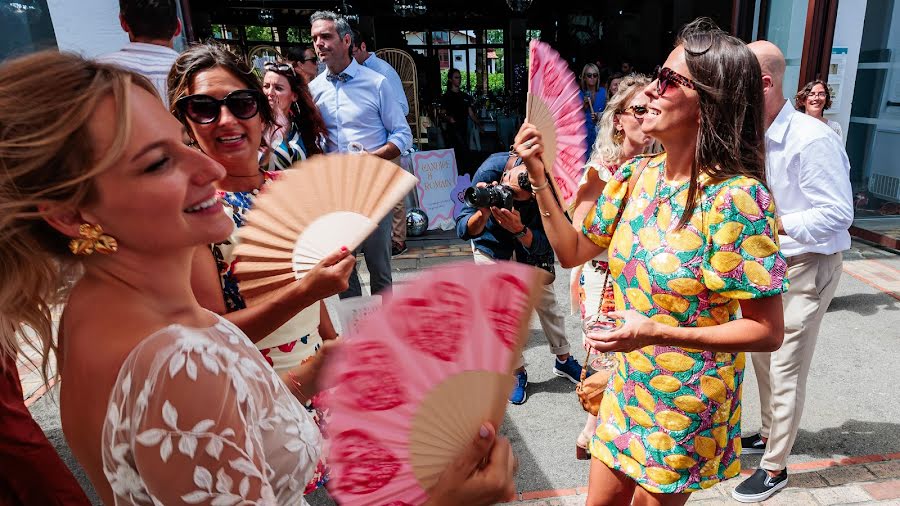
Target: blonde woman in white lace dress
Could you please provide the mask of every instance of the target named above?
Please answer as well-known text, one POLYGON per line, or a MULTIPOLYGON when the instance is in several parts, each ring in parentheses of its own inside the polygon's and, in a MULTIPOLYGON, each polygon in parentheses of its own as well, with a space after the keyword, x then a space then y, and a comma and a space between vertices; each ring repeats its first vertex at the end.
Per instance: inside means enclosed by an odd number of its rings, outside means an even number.
MULTIPOLYGON (((616 93, 610 97, 599 122, 596 140, 576 197, 573 221, 579 228, 591 207, 595 204, 606 184, 621 164, 640 154, 659 152, 660 146, 640 130, 640 126, 649 98, 640 91, 651 81, 646 77, 631 73, 620 81, 616 93)), ((602 298, 604 276, 608 267, 607 254, 604 250, 599 256, 572 270, 571 289, 573 295, 572 308, 580 308, 581 320, 599 310, 602 298)), ((587 446, 596 428, 597 421, 595 416, 588 414, 585 426, 576 441, 576 459, 589 461, 590 457, 587 446)))
MULTIPOLYGON (((240 329, 196 303, 190 283, 192 249, 227 237, 233 226, 215 197, 214 183, 225 175, 223 167, 186 144, 180 124, 165 109, 149 81, 126 71, 57 52, 43 52, 7 62, 0 69, 0 240, 0 346, 15 351, 18 334, 27 326, 43 341, 44 353, 56 355, 61 378, 60 404, 63 429, 73 451, 105 504, 304 504, 302 493, 321 451, 319 432, 308 414, 240 329), (56 348, 50 310, 75 272, 82 273, 68 294, 56 348)), ((432 504, 487 504, 511 495, 514 462, 509 445, 487 424, 480 437, 432 490, 432 504)), ((326 347, 318 358, 297 371, 296 394, 308 397, 316 392, 318 372, 332 347, 326 347)))

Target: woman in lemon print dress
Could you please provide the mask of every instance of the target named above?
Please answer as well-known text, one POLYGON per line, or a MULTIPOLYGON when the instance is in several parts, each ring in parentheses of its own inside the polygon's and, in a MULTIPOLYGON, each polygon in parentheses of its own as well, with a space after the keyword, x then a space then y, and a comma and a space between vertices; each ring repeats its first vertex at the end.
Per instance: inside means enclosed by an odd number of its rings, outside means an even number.
POLYGON ((618 365, 601 404, 597 430, 590 445, 592 460, 587 504, 683 504, 692 493, 739 474, 741 389, 746 351, 770 351, 779 348, 784 333, 781 294, 787 289, 786 264, 777 245, 774 204, 765 183, 761 74, 758 62, 743 43, 702 18, 686 26, 656 79, 644 91, 650 99, 641 129, 665 145, 667 153, 639 157, 621 166, 586 219, 581 234, 574 230, 551 194, 541 159, 543 138, 533 125, 525 123, 516 138, 516 148, 528 169, 547 235, 563 266, 578 265, 607 249, 617 311, 610 314, 624 323, 616 330, 590 341, 598 351, 616 351, 618 365))

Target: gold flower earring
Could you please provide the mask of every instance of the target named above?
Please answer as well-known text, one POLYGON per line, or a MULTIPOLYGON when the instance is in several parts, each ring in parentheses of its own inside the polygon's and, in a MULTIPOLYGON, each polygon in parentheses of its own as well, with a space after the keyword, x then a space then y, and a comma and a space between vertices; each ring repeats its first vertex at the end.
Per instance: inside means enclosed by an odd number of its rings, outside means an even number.
POLYGON ((72 239, 69 243, 69 248, 73 254, 85 256, 90 255, 96 251, 102 254, 110 254, 116 252, 118 248, 117 240, 113 237, 103 233, 102 227, 98 224, 94 224, 84 223, 79 226, 79 232, 80 238, 72 239))

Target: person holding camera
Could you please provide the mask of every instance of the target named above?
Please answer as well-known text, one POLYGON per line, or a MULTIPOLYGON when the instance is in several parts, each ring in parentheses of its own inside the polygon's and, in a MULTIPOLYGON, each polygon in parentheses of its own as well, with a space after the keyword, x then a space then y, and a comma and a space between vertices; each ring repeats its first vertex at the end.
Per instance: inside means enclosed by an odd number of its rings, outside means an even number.
MULTIPOLYGON (((456 230, 460 239, 471 240, 476 264, 513 260, 542 268, 554 275, 555 258, 543 227, 522 160, 512 153, 494 153, 480 166, 473 179, 473 186, 464 193, 465 206, 456 218, 456 230)), ((556 355, 553 373, 577 384, 582 367, 569 353, 570 347, 565 334, 564 317, 558 307, 552 283, 545 285, 536 309, 551 352, 556 355)), ((520 357, 515 373, 516 384, 510 398, 512 404, 523 404, 526 399, 527 375, 524 365, 524 357, 520 357)))

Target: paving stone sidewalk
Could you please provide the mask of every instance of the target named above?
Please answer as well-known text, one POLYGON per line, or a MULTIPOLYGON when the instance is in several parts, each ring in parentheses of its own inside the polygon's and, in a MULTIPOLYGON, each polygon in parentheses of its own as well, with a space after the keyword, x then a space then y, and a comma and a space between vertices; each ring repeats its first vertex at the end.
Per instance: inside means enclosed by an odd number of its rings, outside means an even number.
MULTIPOLYGON (((783 505, 811 505, 880 504, 900 505, 900 454, 843 459, 843 461, 814 463, 822 469, 790 473, 788 486, 765 501, 757 504, 768 506, 783 505)), ((519 506, 572 506, 585 504, 587 488, 530 492, 519 494, 519 500, 507 504, 519 506)), ((739 505, 745 504, 731 499, 731 491, 752 471, 745 471, 740 478, 733 479, 707 490, 693 494, 687 504, 700 506, 739 505)), ((811 463, 797 466, 803 468, 809 468, 811 463)))

